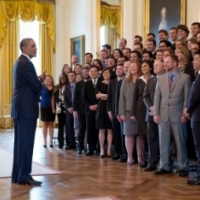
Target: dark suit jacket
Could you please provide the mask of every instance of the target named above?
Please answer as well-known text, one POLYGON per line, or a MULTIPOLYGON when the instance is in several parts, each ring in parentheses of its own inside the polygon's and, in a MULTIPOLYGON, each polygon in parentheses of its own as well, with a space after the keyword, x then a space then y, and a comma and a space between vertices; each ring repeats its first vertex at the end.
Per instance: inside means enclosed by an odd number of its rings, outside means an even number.
POLYGON ((145 86, 145 82, 141 79, 137 79, 135 83, 135 86, 133 94, 133 101, 131 114, 133 114, 130 116, 136 116, 136 110, 146 111, 146 107, 143 101, 143 94, 145 86))
POLYGON ((16 62, 14 66, 13 73, 14 71, 14 93, 12 99, 11 115, 13 118, 28 119, 34 119, 38 118, 38 110, 39 94, 42 88, 42 85, 39 80, 35 70, 34 66, 30 60, 25 56, 21 55, 16 62))
POLYGON ((189 95, 189 98, 187 106, 188 112, 191 116, 191 121, 198 122, 200 122, 200 75, 199 73, 196 77, 195 82, 193 82, 189 95))
MULTIPOLYGON (((91 111, 89 108, 89 106, 93 105, 98 104, 98 101, 96 97, 96 91, 93 85, 93 83, 91 79, 87 81, 86 81, 83 86, 82 95, 82 100, 86 107, 86 115, 94 114, 94 111, 91 111)), ((98 81, 96 82, 99 82, 99 78, 98 81)))
POLYGON ((151 116, 149 115, 150 107, 153 106, 154 100, 155 89, 156 87, 157 77, 153 77, 149 79, 148 80, 143 93, 143 100, 147 109, 146 116, 145 120, 148 121, 153 121, 153 116, 151 116))
POLYGON ((85 105, 82 100, 82 93, 84 82, 85 81, 79 81, 81 82, 77 82, 76 85, 74 92, 74 97, 72 105, 73 106, 73 110, 78 112, 80 114, 84 114, 85 112, 85 105))
POLYGON ((64 93, 64 100, 66 108, 67 109, 72 107, 72 96, 71 89, 71 85, 67 85, 65 88, 63 95, 64 93))
POLYGON ((185 69, 185 73, 190 75, 191 79, 191 81, 194 81, 196 76, 195 71, 193 67, 193 63, 192 62, 188 62, 190 63, 187 63, 185 69))
POLYGON ((118 81, 117 77, 116 79, 111 80, 109 84, 108 90, 107 107, 107 112, 111 111, 112 114, 115 118, 118 115, 118 111, 120 92, 121 87, 123 79, 119 81, 118 81))

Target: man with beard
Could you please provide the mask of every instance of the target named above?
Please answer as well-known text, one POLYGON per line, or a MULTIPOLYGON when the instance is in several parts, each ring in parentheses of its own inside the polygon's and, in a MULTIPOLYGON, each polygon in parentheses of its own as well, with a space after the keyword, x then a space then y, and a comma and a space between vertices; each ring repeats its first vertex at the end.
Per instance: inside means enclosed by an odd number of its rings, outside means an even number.
POLYGON ((177 68, 178 62, 178 58, 174 55, 169 55, 164 58, 164 64, 167 70, 167 73, 158 77, 157 83, 154 100, 154 122, 158 124, 160 128, 159 133, 160 161, 158 170, 154 172, 157 175, 165 174, 170 172, 170 153, 171 131, 174 137, 177 149, 177 160, 179 176, 183 177, 187 175, 188 163, 187 151, 186 144, 187 134, 186 125, 187 119, 184 114, 184 110, 187 104, 190 87, 191 83, 190 76, 186 74, 178 72, 177 68))

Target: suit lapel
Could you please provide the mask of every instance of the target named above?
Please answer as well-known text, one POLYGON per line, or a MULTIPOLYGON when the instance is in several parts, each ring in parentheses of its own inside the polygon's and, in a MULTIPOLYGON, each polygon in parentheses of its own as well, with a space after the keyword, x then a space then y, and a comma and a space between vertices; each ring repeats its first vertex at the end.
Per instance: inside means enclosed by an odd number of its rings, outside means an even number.
POLYGON ((175 79, 173 83, 170 91, 172 91, 175 86, 176 85, 178 81, 181 76, 181 73, 179 72, 177 72, 175 79))
POLYGON ((168 77, 168 73, 166 73, 163 78, 164 85, 166 88, 166 93, 167 91, 169 95, 169 84, 168 77))
POLYGON ((153 79, 153 89, 156 87, 157 79, 156 75, 153 79))

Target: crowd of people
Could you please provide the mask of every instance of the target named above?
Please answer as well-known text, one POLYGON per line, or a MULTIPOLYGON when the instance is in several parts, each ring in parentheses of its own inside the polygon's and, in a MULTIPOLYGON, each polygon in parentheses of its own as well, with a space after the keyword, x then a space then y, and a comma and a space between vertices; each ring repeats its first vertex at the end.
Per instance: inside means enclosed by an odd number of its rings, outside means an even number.
MULTIPOLYGON (((99 58, 93 59, 93 55, 89 52, 84 54, 84 63, 79 63, 77 54, 72 56, 71 65, 64 64, 59 80, 58 84, 54 85, 53 77, 49 75, 45 79, 41 94, 40 106, 41 108, 41 119, 43 123, 44 147, 47 147, 47 134, 49 131, 50 139, 50 147, 53 147, 53 123, 57 114, 58 122, 58 148, 75 149, 78 155, 84 153, 87 157, 96 154, 102 159, 106 157, 121 162, 126 162, 128 166, 137 163, 146 171, 154 171, 155 175, 167 174, 171 171, 172 165, 170 157, 172 153, 176 155, 176 166, 180 177, 187 176, 188 172, 188 153, 190 146, 186 145, 187 139, 187 135, 193 132, 194 138, 194 144, 197 156, 200 160, 200 140, 199 136, 196 132, 200 131, 199 125, 200 121, 199 113, 200 101, 199 95, 194 97, 196 89, 200 87, 198 75, 200 72, 200 23, 196 22, 191 25, 191 30, 185 25, 180 25, 170 28, 169 32, 162 29, 157 32, 159 41, 156 45, 155 33, 148 33, 144 42, 141 36, 136 35, 133 40, 133 50, 127 47, 127 42, 125 38, 119 39, 119 47, 112 50, 109 44, 104 44, 99 54, 99 58), (193 36, 188 40, 189 33, 193 36)), ((200 184, 200 161, 198 160, 198 174, 197 178, 186 181, 190 184, 200 184)))

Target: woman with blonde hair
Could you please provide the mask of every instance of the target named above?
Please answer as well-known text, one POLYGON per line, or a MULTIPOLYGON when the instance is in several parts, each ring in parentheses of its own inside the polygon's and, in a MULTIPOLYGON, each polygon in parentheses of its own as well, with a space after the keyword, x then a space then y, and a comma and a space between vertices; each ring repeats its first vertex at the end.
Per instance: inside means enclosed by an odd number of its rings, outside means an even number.
POLYGON ((177 68, 179 72, 185 73, 189 75, 190 75, 191 79, 191 81, 195 81, 194 80, 196 76, 196 73, 193 67, 193 66, 192 62, 189 62, 189 58, 188 51, 186 48, 182 47, 183 48, 177 48, 175 51, 175 55, 177 56, 178 60, 178 68, 177 68))
POLYGON ((70 68, 68 64, 64 64, 62 68, 62 69, 61 73, 67 75, 68 76, 69 71, 70 73, 70 68))
POLYGON ((178 60, 178 68, 177 66, 178 71, 182 72, 183 74, 185 71, 186 65, 188 62, 188 52, 186 48, 182 47, 180 48, 176 48, 175 51, 175 55, 177 56, 178 60))
POLYGON ((134 89, 136 80, 141 76, 141 70, 140 63, 136 61, 132 61, 130 64, 127 75, 123 81, 121 88, 119 102, 119 107, 118 114, 123 124, 123 133, 125 136, 125 144, 127 152, 128 157, 127 160, 127 164, 132 166, 133 162, 133 157, 134 137, 134 129, 135 123, 130 119, 131 115, 131 113, 133 98, 134 89))

